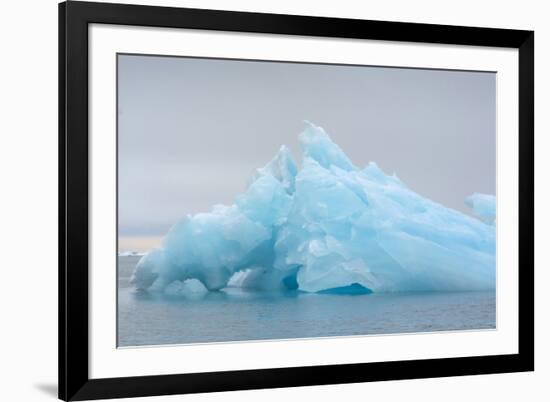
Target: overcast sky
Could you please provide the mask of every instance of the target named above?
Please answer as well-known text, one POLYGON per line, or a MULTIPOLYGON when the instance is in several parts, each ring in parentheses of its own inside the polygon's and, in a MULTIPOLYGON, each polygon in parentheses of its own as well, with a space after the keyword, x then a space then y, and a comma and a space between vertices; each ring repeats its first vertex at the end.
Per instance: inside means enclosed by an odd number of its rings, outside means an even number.
POLYGON ((207 211, 215 203, 232 203, 234 197, 243 191, 253 170, 266 164, 283 144, 288 145, 299 165, 301 156, 297 138, 303 127, 303 120, 309 120, 325 129, 358 167, 374 160, 387 174, 395 172, 405 184, 420 194, 449 207, 465 212, 464 198, 475 192, 495 194, 496 76, 490 73, 327 65, 120 55, 118 65, 119 232, 121 236, 162 236, 171 225, 186 214, 207 211))

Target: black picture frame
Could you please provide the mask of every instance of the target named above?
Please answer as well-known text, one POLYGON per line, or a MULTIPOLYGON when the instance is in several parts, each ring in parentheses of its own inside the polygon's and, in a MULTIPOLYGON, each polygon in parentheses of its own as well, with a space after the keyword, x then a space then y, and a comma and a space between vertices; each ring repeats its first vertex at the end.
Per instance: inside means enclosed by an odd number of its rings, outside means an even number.
POLYGON ((70 1, 59 4, 59 398, 65 400, 82 400, 283 387, 511 372, 534 371, 534 35, 533 31, 376 21, 192 9, 70 1), (519 51, 519 268, 519 341, 518 354, 318 366, 98 379, 89 379, 88 320, 88 272, 89 268, 88 215, 88 27, 91 23, 265 33, 313 36, 514 48, 519 51))

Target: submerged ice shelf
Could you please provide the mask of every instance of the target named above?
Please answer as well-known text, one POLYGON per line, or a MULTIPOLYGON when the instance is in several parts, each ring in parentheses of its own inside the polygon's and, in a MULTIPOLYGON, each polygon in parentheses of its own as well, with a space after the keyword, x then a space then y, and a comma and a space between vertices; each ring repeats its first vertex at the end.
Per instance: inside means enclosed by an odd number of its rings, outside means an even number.
POLYGON ((284 145, 266 166, 257 170, 245 192, 237 197, 233 205, 215 205, 210 212, 187 216, 173 226, 163 240, 162 246, 147 253, 137 265, 132 280, 137 288, 164 291, 180 290, 198 292, 221 289, 228 286, 268 290, 296 289, 308 292, 357 292, 359 288, 367 292, 483 290, 495 288, 495 196, 475 194, 464 200, 481 219, 476 219, 422 197, 408 188, 394 175, 387 175, 372 162, 362 169, 354 166, 339 146, 319 127, 309 123, 299 138, 303 151, 303 164, 299 171, 288 149, 284 145))

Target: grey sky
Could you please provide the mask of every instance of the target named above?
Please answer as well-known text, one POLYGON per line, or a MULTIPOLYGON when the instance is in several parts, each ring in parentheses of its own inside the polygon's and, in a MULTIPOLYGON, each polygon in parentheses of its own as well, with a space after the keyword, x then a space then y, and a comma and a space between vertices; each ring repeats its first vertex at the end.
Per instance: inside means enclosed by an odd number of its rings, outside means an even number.
POLYGON ((496 74, 489 73, 265 62, 260 62, 120 55, 118 64, 119 138, 119 235, 162 235, 175 221, 189 213, 207 211, 215 203, 231 203, 235 195, 243 191, 253 170, 267 163, 283 143, 289 147, 299 164, 301 157, 297 138, 303 127, 303 120, 309 120, 324 128, 358 167, 374 160, 386 173, 395 173, 411 188, 422 195, 448 206, 467 213, 463 198, 475 192, 495 194, 496 136, 496 74))

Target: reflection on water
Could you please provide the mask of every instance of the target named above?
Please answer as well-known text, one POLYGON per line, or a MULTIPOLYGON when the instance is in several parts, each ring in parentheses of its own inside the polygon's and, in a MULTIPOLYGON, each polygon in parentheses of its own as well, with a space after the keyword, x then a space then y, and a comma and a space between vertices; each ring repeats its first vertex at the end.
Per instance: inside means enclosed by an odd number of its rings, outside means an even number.
POLYGON ((351 295, 333 294, 312 294, 295 291, 281 292, 260 292, 232 289, 181 296, 136 291, 127 283, 134 261, 130 261, 131 257, 119 257, 118 346, 156 345, 272 339, 282 339, 434 331, 496 328, 495 292, 360 294, 351 295))

